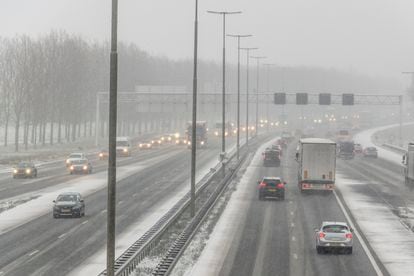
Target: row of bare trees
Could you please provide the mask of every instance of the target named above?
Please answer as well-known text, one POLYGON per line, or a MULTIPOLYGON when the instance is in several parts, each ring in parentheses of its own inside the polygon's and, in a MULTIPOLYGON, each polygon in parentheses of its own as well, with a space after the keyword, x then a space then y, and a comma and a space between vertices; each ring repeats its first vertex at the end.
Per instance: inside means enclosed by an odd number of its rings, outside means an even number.
MULTIPOLYGON (((31 145, 74 141, 81 137, 94 135, 94 121, 96 92, 101 91, 108 91, 109 63, 109 43, 89 42, 78 36, 55 31, 37 38, 21 35, 11 38, 0 38, 0 132, 4 147, 8 145, 11 136, 13 140, 16 152, 22 145, 26 149, 31 145)), ((173 61, 167 58, 150 56, 133 44, 119 43, 119 76, 118 87, 120 91, 134 91, 136 85, 174 85, 191 87, 192 60, 173 61)), ((314 68, 274 67, 270 72, 270 79, 263 77, 261 87, 269 87, 273 90, 282 91, 308 89, 316 91, 322 88, 326 90, 342 89, 352 82, 355 87, 361 87, 378 89, 384 86, 388 89, 392 84, 358 76, 352 76, 333 70, 326 70, 314 68)), ((200 62, 199 84, 202 91, 204 87, 214 87, 210 84, 221 84, 221 66, 210 62, 200 62)), ((228 66, 228 91, 235 91, 236 83, 235 66, 228 66)))

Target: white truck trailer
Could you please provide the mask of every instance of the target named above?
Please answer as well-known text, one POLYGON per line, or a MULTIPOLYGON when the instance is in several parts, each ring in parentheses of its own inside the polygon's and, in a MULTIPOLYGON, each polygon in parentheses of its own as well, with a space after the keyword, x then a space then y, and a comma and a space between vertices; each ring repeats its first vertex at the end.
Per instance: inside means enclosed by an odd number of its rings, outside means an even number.
POLYGON ((410 142, 408 145, 407 151, 403 156, 403 160, 402 162, 404 166, 405 184, 408 186, 413 186, 414 184, 414 142, 410 142))
POLYGON ((310 190, 333 191, 335 186, 336 153, 336 143, 327 139, 313 138, 300 139, 297 153, 296 154, 296 159, 299 163, 298 170, 298 185, 301 192, 310 190))

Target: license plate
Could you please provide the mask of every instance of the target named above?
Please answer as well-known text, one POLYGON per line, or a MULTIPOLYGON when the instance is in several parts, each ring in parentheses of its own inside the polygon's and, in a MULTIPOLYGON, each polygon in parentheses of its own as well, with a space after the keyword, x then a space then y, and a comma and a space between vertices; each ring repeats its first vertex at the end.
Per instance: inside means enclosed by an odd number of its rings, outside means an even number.
POLYGON ((62 212, 70 212, 72 210, 68 209, 62 209, 62 212))
POLYGON ((276 189, 270 189, 267 191, 272 192, 276 192, 276 189))

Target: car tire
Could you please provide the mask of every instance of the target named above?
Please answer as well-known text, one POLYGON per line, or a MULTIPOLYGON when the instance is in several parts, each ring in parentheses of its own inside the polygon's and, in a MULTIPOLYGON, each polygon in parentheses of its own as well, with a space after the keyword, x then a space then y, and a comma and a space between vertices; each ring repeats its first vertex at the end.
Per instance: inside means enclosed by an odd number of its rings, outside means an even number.
POLYGON ((348 248, 346 252, 349 256, 350 255, 353 253, 353 248, 351 247, 352 248, 348 248))
POLYGON ((319 246, 316 246, 317 255, 318 254, 322 254, 326 251, 323 250, 325 249, 319 246))
POLYGON ((57 219, 58 217, 59 219, 59 215, 55 214, 53 214, 53 218, 57 219))

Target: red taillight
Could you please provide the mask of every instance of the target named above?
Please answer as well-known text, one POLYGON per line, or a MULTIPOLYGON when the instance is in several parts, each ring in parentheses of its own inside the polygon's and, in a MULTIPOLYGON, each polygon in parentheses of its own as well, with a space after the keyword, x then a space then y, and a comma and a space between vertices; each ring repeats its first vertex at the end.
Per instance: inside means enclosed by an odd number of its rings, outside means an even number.
POLYGON ((279 183, 278 185, 277 183, 277 188, 282 189, 280 188, 284 188, 284 184, 283 183, 279 183))
POLYGON ((347 233, 346 236, 347 239, 352 239, 353 236, 352 233, 347 233))
POLYGON ((261 182, 259 185, 259 188, 263 188, 266 187, 266 183, 265 182, 261 182))
POLYGON ((319 232, 319 238, 325 238, 325 233, 323 232, 319 232))

